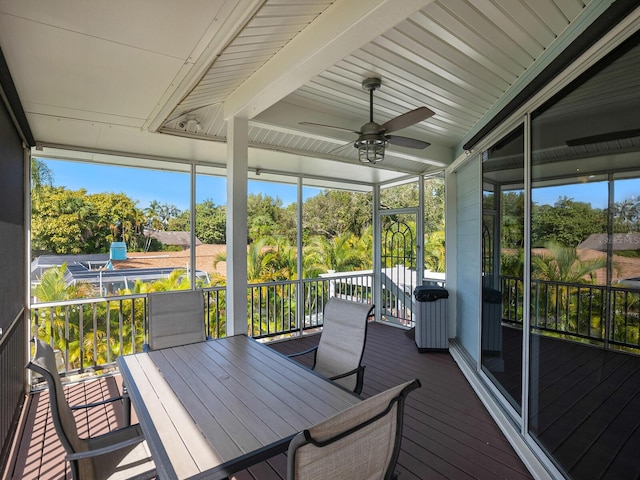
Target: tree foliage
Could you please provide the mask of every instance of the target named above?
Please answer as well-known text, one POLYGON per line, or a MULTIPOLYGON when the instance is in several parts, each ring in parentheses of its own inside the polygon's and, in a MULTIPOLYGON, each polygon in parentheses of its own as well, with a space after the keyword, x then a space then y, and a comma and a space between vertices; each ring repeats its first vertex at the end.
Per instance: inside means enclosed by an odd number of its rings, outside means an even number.
POLYGON ((575 201, 566 197, 561 197, 553 206, 547 205, 532 205, 532 222, 531 241, 532 247, 541 247, 548 243, 556 243, 570 247, 576 247, 593 233, 603 233, 607 232, 606 211, 592 207, 589 203, 575 201))
MULTIPOLYGON (((196 205, 196 220, 195 231, 196 237, 206 244, 222 244, 226 243, 226 207, 222 205, 216 206, 212 200, 208 199, 196 205)), ((186 210, 168 221, 168 230, 173 231, 190 231, 190 211, 186 210)))
POLYGON ((144 223, 144 218, 131 199, 124 194, 107 193, 89 194, 84 189, 76 190, 44 185, 40 187, 38 195, 32 195, 32 246, 34 251, 58 254, 101 253, 108 252, 111 241, 124 241, 134 250, 141 244, 141 228, 144 223))
POLYGON ((332 190, 328 190, 306 200, 303 207, 303 236, 305 240, 314 236, 319 235, 330 239, 342 233, 349 232, 359 237, 372 222, 372 195, 367 193, 332 190))
POLYGON ((532 255, 532 277, 538 279, 560 283, 593 283, 597 269, 606 268, 607 260, 604 256, 595 259, 587 260, 582 260, 578 257, 578 253, 575 248, 553 243, 547 244, 545 253, 536 254, 532 255))

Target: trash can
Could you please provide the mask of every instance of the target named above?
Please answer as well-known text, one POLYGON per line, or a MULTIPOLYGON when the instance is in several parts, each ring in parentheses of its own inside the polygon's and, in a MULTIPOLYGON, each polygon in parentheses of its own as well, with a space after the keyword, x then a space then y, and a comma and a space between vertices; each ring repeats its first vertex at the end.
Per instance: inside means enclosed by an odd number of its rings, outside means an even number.
POLYGON ((481 341, 482 347, 482 353, 485 355, 500 356, 502 352, 502 294, 499 290, 488 287, 483 287, 482 329, 482 337, 481 341))
POLYGON ((448 334, 447 305, 448 291, 443 287, 431 285, 423 285, 415 288, 414 295, 416 302, 415 335, 415 342, 419 352, 438 351, 448 351, 448 334))

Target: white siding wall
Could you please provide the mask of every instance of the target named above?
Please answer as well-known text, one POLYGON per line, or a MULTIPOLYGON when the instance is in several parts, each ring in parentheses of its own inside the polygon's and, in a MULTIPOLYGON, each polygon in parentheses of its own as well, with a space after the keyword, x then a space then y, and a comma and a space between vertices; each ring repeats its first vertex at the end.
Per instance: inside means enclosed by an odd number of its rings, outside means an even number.
POLYGON ((456 336, 459 341, 473 358, 478 359, 478 328, 480 316, 479 303, 479 297, 481 273, 480 268, 480 226, 481 216, 479 171, 480 171, 478 156, 473 160, 467 163, 458 170, 455 175, 456 191, 456 279, 456 336))

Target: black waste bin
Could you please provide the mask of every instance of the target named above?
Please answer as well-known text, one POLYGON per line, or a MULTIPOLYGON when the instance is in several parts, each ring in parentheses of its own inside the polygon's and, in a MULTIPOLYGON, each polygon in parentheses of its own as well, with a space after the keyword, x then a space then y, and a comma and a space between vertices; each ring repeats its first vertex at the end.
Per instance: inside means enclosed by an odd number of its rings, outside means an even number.
POLYGON ((435 351, 448 351, 448 337, 447 304, 448 292, 444 287, 428 285, 415 287, 414 294, 416 302, 415 338, 416 346, 420 352, 435 351))
POLYGON ((483 355, 487 355, 498 356, 502 354, 502 291, 488 287, 483 287, 482 329, 482 337, 481 342, 483 355))

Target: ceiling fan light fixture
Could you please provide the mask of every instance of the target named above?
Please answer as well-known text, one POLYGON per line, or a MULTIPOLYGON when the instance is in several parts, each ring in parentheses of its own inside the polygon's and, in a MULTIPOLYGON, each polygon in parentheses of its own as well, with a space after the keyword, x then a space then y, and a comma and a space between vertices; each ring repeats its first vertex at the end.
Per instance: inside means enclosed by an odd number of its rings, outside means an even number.
POLYGON ((428 147, 429 143, 421 140, 388 134, 414 125, 434 115, 433 111, 423 106, 396 116, 381 125, 373 121, 373 92, 381 87, 381 78, 372 77, 365 79, 362 83, 362 87, 369 92, 369 122, 363 125, 359 131, 355 131, 348 128, 309 122, 300 122, 301 125, 309 125, 348 131, 360 135, 353 145, 358 149, 359 162, 374 164, 384 160, 385 150, 389 144, 407 148, 422 149, 428 147))
POLYGON ((372 138, 360 138, 353 144, 358 150, 359 160, 363 163, 370 163, 374 164, 384 160, 385 149, 388 145, 388 141, 386 138, 375 135, 367 136, 372 138))

